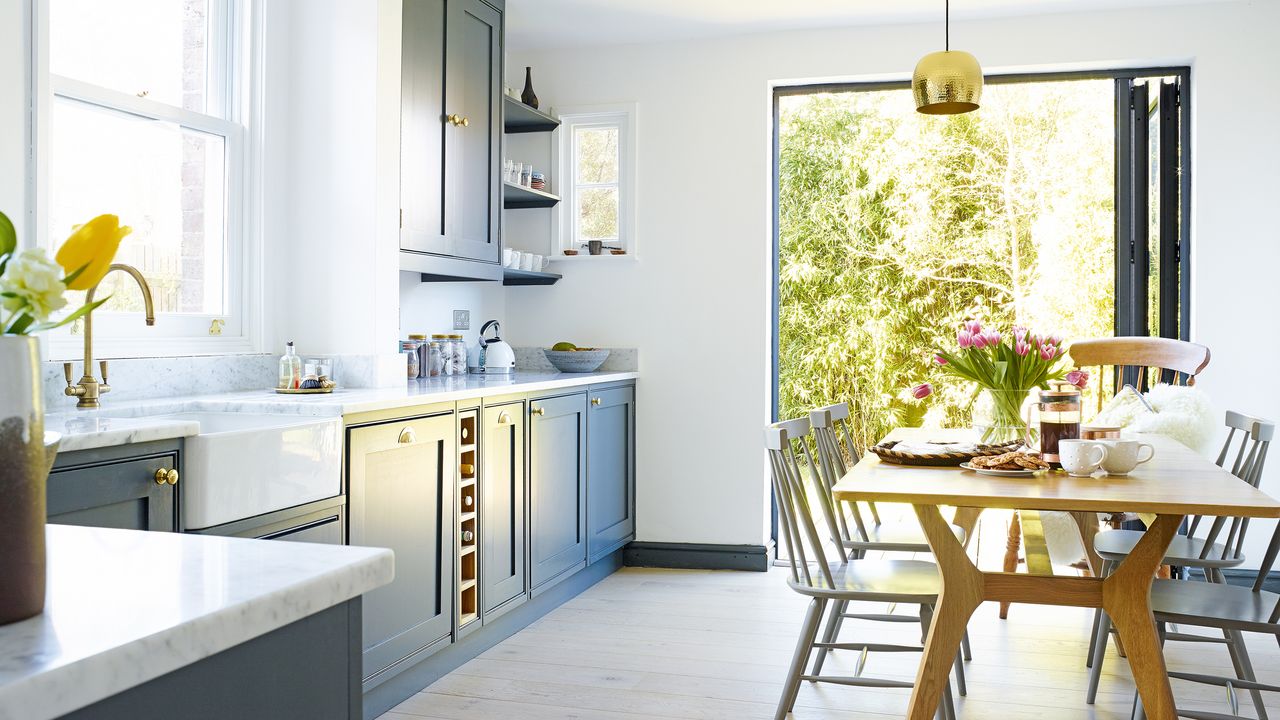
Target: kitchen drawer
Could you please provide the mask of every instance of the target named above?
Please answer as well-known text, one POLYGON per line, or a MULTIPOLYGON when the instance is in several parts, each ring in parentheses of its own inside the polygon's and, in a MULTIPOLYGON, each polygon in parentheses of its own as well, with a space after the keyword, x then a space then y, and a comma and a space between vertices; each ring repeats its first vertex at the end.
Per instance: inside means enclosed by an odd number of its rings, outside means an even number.
POLYGON ((178 454, 175 450, 124 459, 92 459, 102 454, 91 455, 82 463, 75 453, 59 459, 63 467, 55 467, 48 480, 47 515, 49 523, 140 530, 173 531, 177 526, 177 496, 180 486, 180 474, 175 478, 179 483, 157 482, 157 471, 178 470, 178 454))

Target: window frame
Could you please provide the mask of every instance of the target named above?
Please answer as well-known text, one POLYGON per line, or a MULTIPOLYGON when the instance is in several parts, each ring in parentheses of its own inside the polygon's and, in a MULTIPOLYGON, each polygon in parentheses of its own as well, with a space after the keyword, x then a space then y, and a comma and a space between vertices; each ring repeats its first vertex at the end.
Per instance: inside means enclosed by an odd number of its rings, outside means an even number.
MULTIPOLYGON (((261 43, 260 4, 247 0, 209 0, 209 25, 206 111, 202 113, 51 73, 49 60, 50 34, 49 0, 36 0, 33 28, 31 129, 33 137, 31 190, 28 210, 37 244, 52 254, 63 238, 51 236, 49 226, 49 165, 53 103, 65 101, 78 102, 108 111, 156 121, 223 139, 224 168, 224 241, 225 313, 157 314, 157 325, 147 328, 138 313, 95 312, 94 320, 94 353, 99 358, 133 358, 258 352, 263 346, 262 288, 261 193, 261 43)), ((70 360, 82 357, 84 339, 78 323, 43 334, 46 354, 49 360, 70 360)))
POLYGON ((559 115, 561 123, 555 134, 555 156, 561 201, 554 216, 553 233, 557 247, 556 255, 564 259, 560 252, 567 249, 580 249, 581 240, 577 238, 577 215, 580 189, 616 187, 618 192, 618 238, 613 243, 627 251, 623 256, 606 255, 596 256, 581 254, 575 257, 636 258, 638 249, 636 229, 637 169, 636 145, 638 108, 636 102, 563 108, 559 115), (618 174, 616 183, 577 183, 576 129, 594 127, 618 127, 618 174))

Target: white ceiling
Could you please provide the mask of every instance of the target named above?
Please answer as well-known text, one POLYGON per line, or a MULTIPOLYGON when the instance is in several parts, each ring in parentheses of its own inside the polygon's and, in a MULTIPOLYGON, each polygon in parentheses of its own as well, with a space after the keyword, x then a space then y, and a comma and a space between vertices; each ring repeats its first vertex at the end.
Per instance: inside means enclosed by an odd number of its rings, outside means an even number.
MULTIPOLYGON (((943 0, 507 0, 506 18, 508 45, 515 49, 573 47, 596 45, 658 42, 809 28, 941 21, 943 13, 943 0)), ((954 20, 994 17, 1092 11, 1106 9, 1194 3, 1207 0, 954 0, 952 10, 954 20)))

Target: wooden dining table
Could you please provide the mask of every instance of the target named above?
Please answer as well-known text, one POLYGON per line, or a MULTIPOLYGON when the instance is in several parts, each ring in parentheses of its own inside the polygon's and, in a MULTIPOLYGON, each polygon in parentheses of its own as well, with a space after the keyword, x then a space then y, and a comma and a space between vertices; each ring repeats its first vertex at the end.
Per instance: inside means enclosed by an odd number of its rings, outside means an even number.
MULTIPOLYGON (((925 467, 888 464, 869 452, 833 488, 837 500, 911 503, 939 566, 941 589, 910 700, 907 718, 918 720, 933 718, 970 616, 983 601, 1042 604, 1104 609, 1123 638, 1132 673, 1149 718, 1173 720, 1177 713, 1150 604, 1151 582, 1172 540, 1188 514, 1280 518, 1280 503, 1178 442, 1161 436, 1142 436, 1155 447, 1154 459, 1124 476, 1072 477, 1060 471, 1047 471, 1031 477, 994 477, 955 467, 925 467), (952 506, 973 520, 982 509, 1152 513, 1157 517, 1128 556, 1107 578, 982 571, 976 566, 942 514, 941 506, 952 506)), ((965 431, 898 429, 885 440, 951 441, 964 436, 965 431)))

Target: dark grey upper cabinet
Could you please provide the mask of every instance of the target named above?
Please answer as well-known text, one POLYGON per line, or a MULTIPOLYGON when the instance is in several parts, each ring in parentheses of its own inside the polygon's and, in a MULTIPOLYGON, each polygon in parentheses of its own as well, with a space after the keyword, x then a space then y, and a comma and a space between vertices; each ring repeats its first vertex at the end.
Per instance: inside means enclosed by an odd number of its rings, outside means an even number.
POLYGON ((588 558, 592 562, 617 549, 635 537, 635 411, 633 387, 616 387, 607 389, 592 389, 589 393, 588 423, 587 486, 588 558))
POLYGON ((501 116, 503 37, 501 13, 483 0, 404 0, 402 58, 401 196, 402 212, 401 248, 405 253, 401 268, 442 276, 499 277, 499 228, 501 204, 501 116), (485 264, 468 268, 466 262, 485 264))
POLYGON ((480 440, 482 448, 478 504, 482 515, 479 530, 481 538, 480 561, 482 609, 487 614, 527 591, 526 556, 525 402, 518 401, 484 407, 480 440))
POLYGON ((50 523, 112 528, 160 531, 174 531, 177 527, 177 494, 181 475, 170 476, 167 471, 179 469, 178 448, 175 442, 90 450, 60 455, 48 479, 47 492, 47 516, 50 523), (175 484, 167 482, 171 476, 175 484))
POLYGON ((403 4, 401 117, 401 247, 405 250, 448 254, 446 222, 444 163, 447 124, 444 110, 446 1, 442 0, 405 0, 403 4))
POLYGON ((350 544, 391 548, 395 554, 395 581, 363 596, 363 631, 365 679, 451 635, 454 591, 453 577, 456 450, 453 412, 352 428, 348 432, 349 532, 350 544))
POLYGON ((586 393, 531 400, 529 404, 530 482, 530 563, 531 587, 535 588, 567 571, 584 566, 586 558, 585 493, 586 437, 586 393))

